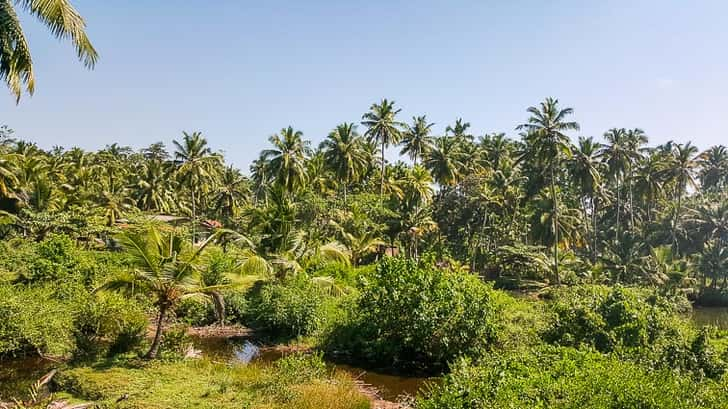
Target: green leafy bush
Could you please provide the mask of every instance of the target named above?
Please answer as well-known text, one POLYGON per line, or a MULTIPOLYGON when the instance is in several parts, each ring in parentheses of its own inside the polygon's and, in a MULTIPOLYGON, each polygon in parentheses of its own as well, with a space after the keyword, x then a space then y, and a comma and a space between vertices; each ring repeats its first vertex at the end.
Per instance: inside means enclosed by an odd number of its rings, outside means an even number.
POLYGON ((62 301, 54 297, 54 290, 48 287, 31 287, 3 285, 0 288, 0 344, 0 355, 15 354, 26 352, 33 353, 40 352, 44 354, 61 356, 68 355, 75 350, 75 342, 74 338, 75 326, 74 304, 62 301))
POLYGON ((180 321, 192 326, 204 326, 209 325, 215 322, 215 314, 212 304, 206 300, 203 300, 195 298, 188 298, 183 300, 175 307, 175 314, 180 321))
POLYGON ((223 292, 223 297, 226 307, 226 322, 232 324, 243 324, 250 308, 248 300, 245 292, 231 290, 223 292))
POLYGON ((546 341, 557 345, 572 346, 588 345, 602 352, 609 352, 619 348, 642 348, 654 344, 659 338, 679 336, 679 325, 675 316, 675 306, 669 301, 650 292, 621 287, 612 288, 601 286, 580 286, 558 291, 553 295, 555 299, 551 304, 551 310, 554 314, 554 320, 543 336, 546 341))
POLYGON ((728 403, 728 398, 722 385, 710 380, 699 382, 690 377, 683 377, 667 369, 654 371, 632 362, 618 360, 615 356, 611 356, 592 351, 581 351, 570 348, 546 347, 523 352, 518 354, 490 355, 483 358, 481 366, 463 359, 452 367, 452 372, 417 401, 417 409, 521 408, 578 409, 584 408, 597 409, 631 408, 647 409, 724 408, 728 403))
POLYGON ((312 333, 319 327, 322 309, 326 296, 321 289, 304 276, 292 278, 284 282, 273 282, 263 284, 259 290, 253 293, 248 316, 248 321, 253 327, 267 331, 272 335, 284 337, 307 335, 312 333))
POLYGON ((496 317, 499 309, 494 301, 494 290, 473 275, 449 272, 427 267, 419 267, 415 262, 391 258, 381 261, 374 272, 363 276, 359 295, 351 307, 347 321, 330 335, 327 347, 331 350, 346 351, 356 359, 370 363, 391 366, 412 366, 439 371, 459 355, 473 353, 483 350, 496 341, 498 330, 496 317))

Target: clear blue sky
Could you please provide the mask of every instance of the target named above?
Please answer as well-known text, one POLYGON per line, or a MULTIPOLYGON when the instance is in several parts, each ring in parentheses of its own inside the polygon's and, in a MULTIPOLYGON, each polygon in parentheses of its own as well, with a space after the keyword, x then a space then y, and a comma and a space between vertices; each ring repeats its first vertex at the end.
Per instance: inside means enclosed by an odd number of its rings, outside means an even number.
POLYGON ((643 127, 654 143, 670 140, 691 140, 701 147, 727 142, 728 72, 728 1, 671 0, 619 1, 329 1, 73 0, 88 22, 90 36, 102 56, 94 71, 85 71, 77 61, 70 45, 53 40, 47 30, 26 16, 24 20, 36 66, 37 92, 32 98, 25 96, 17 107, 9 93, 0 99, 0 120, 16 130, 17 135, 48 147, 56 144, 98 148, 116 141, 137 148, 156 141, 170 142, 184 131, 202 130, 215 150, 223 150, 230 161, 246 170, 250 162, 267 143, 267 136, 290 124, 316 143, 340 121, 358 121, 371 103, 387 96, 403 108, 402 120, 425 113, 440 132, 459 115, 473 124, 474 133, 504 131, 514 136, 513 127, 526 119, 525 109, 552 95, 575 109, 575 118, 583 127, 578 134, 599 136, 609 127, 643 127))

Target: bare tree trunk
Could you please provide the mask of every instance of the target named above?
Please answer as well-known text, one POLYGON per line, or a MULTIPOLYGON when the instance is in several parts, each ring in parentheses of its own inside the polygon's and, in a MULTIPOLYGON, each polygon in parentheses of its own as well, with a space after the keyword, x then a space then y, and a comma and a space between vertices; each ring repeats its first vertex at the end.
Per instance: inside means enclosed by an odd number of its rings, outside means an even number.
POLYGON ((166 304, 161 304, 159 308, 159 314, 155 334, 152 344, 149 350, 145 356, 146 359, 154 359, 157 357, 161 340, 163 323, 168 308, 166 304))

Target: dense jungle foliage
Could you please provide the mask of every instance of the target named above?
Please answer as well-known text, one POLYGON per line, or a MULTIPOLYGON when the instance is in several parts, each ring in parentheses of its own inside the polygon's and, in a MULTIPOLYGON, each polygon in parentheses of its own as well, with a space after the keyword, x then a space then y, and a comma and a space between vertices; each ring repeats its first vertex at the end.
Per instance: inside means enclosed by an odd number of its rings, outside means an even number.
POLYGON ((728 404, 726 334, 716 328, 698 328, 687 319, 693 304, 725 305, 728 300, 728 150, 720 145, 700 151, 688 141, 651 146, 641 129, 610 129, 600 139, 570 136, 579 129, 569 109, 550 98, 528 110, 516 140, 499 133, 475 136, 461 118, 436 137, 425 115, 402 123, 396 103, 382 99, 361 117, 362 134, 354 123, 338 124, 315 149, 300 131, 288 126, 269 138, 270 144, 245 174, 229 165, 200 132, 184 133, 170 151, 160 142, 137 151, 114 143, 97 152, 56 147, 46 151, 2 128, 0 136, 0 317, 0 356, 4 361, 20 356, 42 356, 67 362, 53 386, 59 394, 109 405, 126 377, 180 382, 180 374, 201 372, 215 389, 177 402, 163 396, 171 390, 141 387, 130 407, 145 407, 157 397, 167 408, 247 401, 272 407, 318 407, 306 400, 337 393, 350 394, 353 407, 368 407, 349 379, 326 371, 306 379, 281 382, 281 373, 309 370, 323 364, 321 356, 298 356, 269 369, 230 369, 211 362, 189 363, 181 359, 189 350, 188 326, 237 325, 254 329, 261 338, 277 342, 299 342, 322 352, 327 359, 376 368, 445 376, 410 404, 421 408, 552 407, 638 408, 723 407, 728 404), (396 145, 404 157, 390 161, 385 150, 396 145))

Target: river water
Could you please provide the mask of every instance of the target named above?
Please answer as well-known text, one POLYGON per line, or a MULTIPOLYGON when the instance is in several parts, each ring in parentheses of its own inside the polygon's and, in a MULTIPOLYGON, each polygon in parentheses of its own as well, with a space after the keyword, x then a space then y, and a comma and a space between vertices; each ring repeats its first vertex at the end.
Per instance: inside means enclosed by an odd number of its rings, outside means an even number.
MULTIPOLYGON (((207 357, 213 361, 244 364, 255 362, 266 363, 275 361, 285 354, 279 350, 262 347, 256 344, 253 340, 246 338, 201 337, 193 339, 195 348, 201 351, 202 356, 207 357)), ((357 367, 330 362, 329 366, 337 370, 346 372, 356 379, 377 389, 381 398, 392 401, 403 395, 409 395, 414 396, 428 381, 433 382, 433 378, 409 376, 404 376, 362 369, 357 367)))

